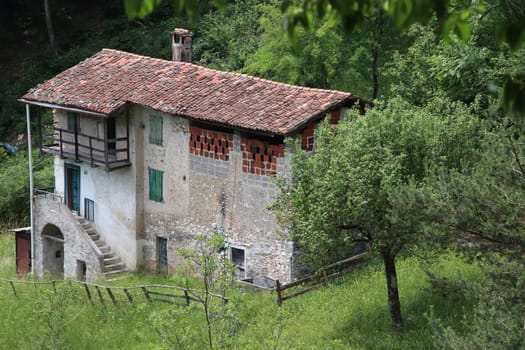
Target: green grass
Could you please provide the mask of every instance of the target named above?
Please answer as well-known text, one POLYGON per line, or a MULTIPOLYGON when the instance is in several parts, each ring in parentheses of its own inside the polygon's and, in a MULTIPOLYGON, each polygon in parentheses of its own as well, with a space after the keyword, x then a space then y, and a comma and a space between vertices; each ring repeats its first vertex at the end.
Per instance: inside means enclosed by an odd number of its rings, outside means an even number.
POLYGON ((16 276, 16 268, 15 245, 15 236, 12 232, 8 232, 0 227, 0 277, 9 278, 16 276))
MULTIPOLYGON (((379 262, 373 261, 368 267, 339 279, 325 288, 285 301, 282 308, 277 307, 274 292, 241 292, 238 287, 227 292, 231 300, 226 310, 216 304, 215 310, 223 314, 222 319, 216 322, 219 329, 218 334, 228 349, 425 349, 438 347, 426 316, 432 307, 434 316, 461 333, 463 316, 469 313, 471 305, 458 294, 441 295, 431 288, 426 274, 415 258, 405 258, 398 261, 399 288, 405 327, 397 332, 390 328, 383 269, 379 262)), ((16 298, 6 284, 0 284, 0 307, 3 315, 0 319, 0 349, 68 348, 75 349, 152 349, 167 348, 206 349, 206 328, 201 306, 181 307, 159 304, 91 305, 65 287, 59 287, 55 294, 47 287, 20 292, 16 298), (182 346, 164 343, 168 338, 174 339, 176 334, 182 346)), ((429 266, 431 271, 454 280, 460 279, 475 280, 482 278, 481 272, 452 254, 445 254, 429 266)), ((14 271, 14 239, 12 234, 0 234, 0 277, 12 276, 14 271)), ((157 283, 181 285, 181 280, 173 276, 142 274, 138 273, 112 284, 123 286, 157 283)))

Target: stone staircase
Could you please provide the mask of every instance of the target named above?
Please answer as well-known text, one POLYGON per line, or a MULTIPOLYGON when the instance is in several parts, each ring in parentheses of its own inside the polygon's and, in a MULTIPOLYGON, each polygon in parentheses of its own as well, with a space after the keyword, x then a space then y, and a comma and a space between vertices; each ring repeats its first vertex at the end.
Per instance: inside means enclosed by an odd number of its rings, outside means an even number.
POLYGON ((76 218, 80 224, 82 228, 89 236, 95 244, 99 249, 103 255, 103 261, 102 272, 106 280, 114 278, 124 273, 128 272, 127 268, 122 260, 100 236, 99 234, 89 221, 75 214, 74 214, 76 218))

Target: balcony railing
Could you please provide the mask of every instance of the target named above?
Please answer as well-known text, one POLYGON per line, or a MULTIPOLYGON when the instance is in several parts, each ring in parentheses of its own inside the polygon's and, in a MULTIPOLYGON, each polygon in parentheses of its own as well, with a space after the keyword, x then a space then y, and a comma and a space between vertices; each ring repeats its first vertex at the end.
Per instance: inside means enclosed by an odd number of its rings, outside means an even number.
POLYGON ((62 158, 68 159, 72 159, 78 162, 86 162, 93 166, 102 166, 108 171, 128 166, 131 164, 129 160, 129 137, 105 138, 101 138, 65 129, 54 127, 44 127, 52 130, 52 135, 43 136, 42 152, 58 155, 62 158))
POLYGON ((54 193, 54 188, 46 188, 44 189, 34 189, 34 195, 36 196, 43 197, 43 198, 62 203, 63 201, 63 197, 54 193))

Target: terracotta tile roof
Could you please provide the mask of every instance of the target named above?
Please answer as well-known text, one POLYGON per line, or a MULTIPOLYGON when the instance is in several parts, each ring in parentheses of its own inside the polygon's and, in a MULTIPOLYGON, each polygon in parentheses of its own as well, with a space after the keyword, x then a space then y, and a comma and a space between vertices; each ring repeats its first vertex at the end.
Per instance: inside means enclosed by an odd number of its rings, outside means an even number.
POLYGON ((341 105, 350 105, 356 98, 352 94, 344 92, 300 87, 266 80, 242 74, 218 71, 187 63, 162 60, 110 49, 104 49, 100 52, 32 89, 21 99, 27 102, 38 102, 82 109, 109 115, 128 103, 143 105, 163 112, 250 130, 284 135, 293 131, 328 110, 341 105))

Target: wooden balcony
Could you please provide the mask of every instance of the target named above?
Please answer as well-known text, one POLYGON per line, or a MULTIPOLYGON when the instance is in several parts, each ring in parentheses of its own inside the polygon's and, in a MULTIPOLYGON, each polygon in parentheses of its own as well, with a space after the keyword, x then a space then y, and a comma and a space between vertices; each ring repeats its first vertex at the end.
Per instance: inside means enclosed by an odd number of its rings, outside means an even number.
POLYGON ((49 131, 47 136, 43 136, 41 150, 46 153, 60 156, 63 159, 71 159, 77 162, 84 162, 88 163, 93 167, 101 166, 110 171, 131 165, 129 158, 129 137, 101 138, 65 129, 54 127, 43 127, 49 131))

